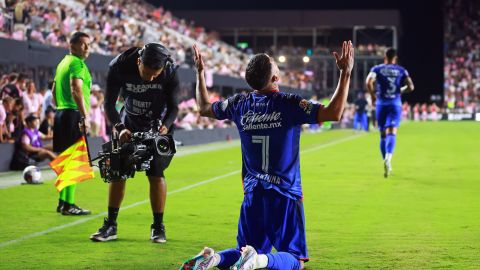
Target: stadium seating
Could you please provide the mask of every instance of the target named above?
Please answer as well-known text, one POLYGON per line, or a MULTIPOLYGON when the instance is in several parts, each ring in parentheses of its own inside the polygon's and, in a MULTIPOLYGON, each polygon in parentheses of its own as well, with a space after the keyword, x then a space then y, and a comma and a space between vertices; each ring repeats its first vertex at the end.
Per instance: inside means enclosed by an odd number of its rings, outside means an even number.
POLYGON ((445 81, 444 86, 446 107, 450 110, 463 111, 469 113, 475 113, 480 96, 480 24, 479 26, 480 16, 477 10, 480 10, 480 2, 476 1, 456 0, 448 0, 446 3, 444 56, 444 69, 445 81))

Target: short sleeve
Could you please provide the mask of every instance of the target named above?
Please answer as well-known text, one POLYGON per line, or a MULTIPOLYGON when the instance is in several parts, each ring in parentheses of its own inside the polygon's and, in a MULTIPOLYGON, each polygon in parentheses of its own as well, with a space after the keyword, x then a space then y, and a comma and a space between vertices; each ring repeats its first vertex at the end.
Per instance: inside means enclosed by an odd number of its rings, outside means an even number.
POLYGON ((368 75, 367 74, 367 79, 371 78, 375 80, 377 76, 376 69, 376 67, 372 67, 368 75))
POLYGON ((84 77, 84 63, 78 60, 79 61, 72 61, 69 67, 70 79, 75 78, 82 79, 83 81, 84 77))
POLYGON ((28 136, 24 134, 23 136, 22 134, 21 141, 22 143, 28 145, 30 145, 31 141, 29 137, 28 136))
POLYGON ((212 105, 212 109, 216 119, 221 120, 230 119, 228 120, 233 120, 233 111, 234 103, 236 99, 237 96, 233 96, 223 101, 218 101, 213 103, 212 105))
POLYGON ((293 101, 293 106, 289 106, 290 110, 289 114, 291 114, 293 118, 293 122, 296 124, 314 124, 318 123, 317 117, 318 111, 321 105, 307 100, 295 94, 292 99, 293 101))
POLYGON ((0 105, 0 125, 3 125, 5 123, 6 117, 6 112, 3 105, 1 103, 0 105))

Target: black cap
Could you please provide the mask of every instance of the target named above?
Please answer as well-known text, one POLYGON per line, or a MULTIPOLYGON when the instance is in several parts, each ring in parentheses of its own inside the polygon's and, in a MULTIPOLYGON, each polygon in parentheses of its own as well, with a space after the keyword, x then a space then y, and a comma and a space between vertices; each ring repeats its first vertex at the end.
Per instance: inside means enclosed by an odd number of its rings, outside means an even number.
POLYGON ((139 51, 139 56, 142 63, 146 66, 153 69, 160 69, 164 67, 169 62, 174 62, 170 57, 170 51, 166 47, 159 43, 148 43, 143 46, 139 51))

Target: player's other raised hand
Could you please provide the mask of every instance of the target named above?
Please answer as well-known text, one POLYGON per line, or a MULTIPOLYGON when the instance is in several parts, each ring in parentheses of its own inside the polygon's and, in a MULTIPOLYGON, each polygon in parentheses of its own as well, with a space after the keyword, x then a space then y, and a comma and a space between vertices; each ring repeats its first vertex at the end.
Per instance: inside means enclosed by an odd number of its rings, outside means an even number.
POLYGON ((337 66, 341 71, 350 73, 352 71, 354 64, 354 50, 353 45, 351 41, 344 41, 342 45, 342 53, 340 56, 337 52, 333 52, 333 56, 335 57, 337 66))
POLYGON ((194 60, 196 68, 198 73, 201 73, 204 69, 204 65, 203 58, 196 44, 193 45, 194 55, 194 60))

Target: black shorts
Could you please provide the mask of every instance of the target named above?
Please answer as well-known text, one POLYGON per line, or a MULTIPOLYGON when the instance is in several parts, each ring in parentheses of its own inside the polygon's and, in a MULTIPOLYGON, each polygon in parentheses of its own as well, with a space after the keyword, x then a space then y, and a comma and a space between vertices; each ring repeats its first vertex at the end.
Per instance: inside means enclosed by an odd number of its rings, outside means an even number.
POLYGON ((55 114, 53 132, 53 151, 59 153, 63 152, 69 147, 75 143, 81 138, 82 134, 80 130, 79 124, 81 120, 81 115, 78 110, 70 109, 63 109, 55 111, 55 114))
POLYGON ((150 169, 146 171, 146 176, 164 177, 164 171, 169 165, 173 157, 173 155, 169 156, 161 156, 157 154, 154 154, 152 161, 150 163, 150 169))

